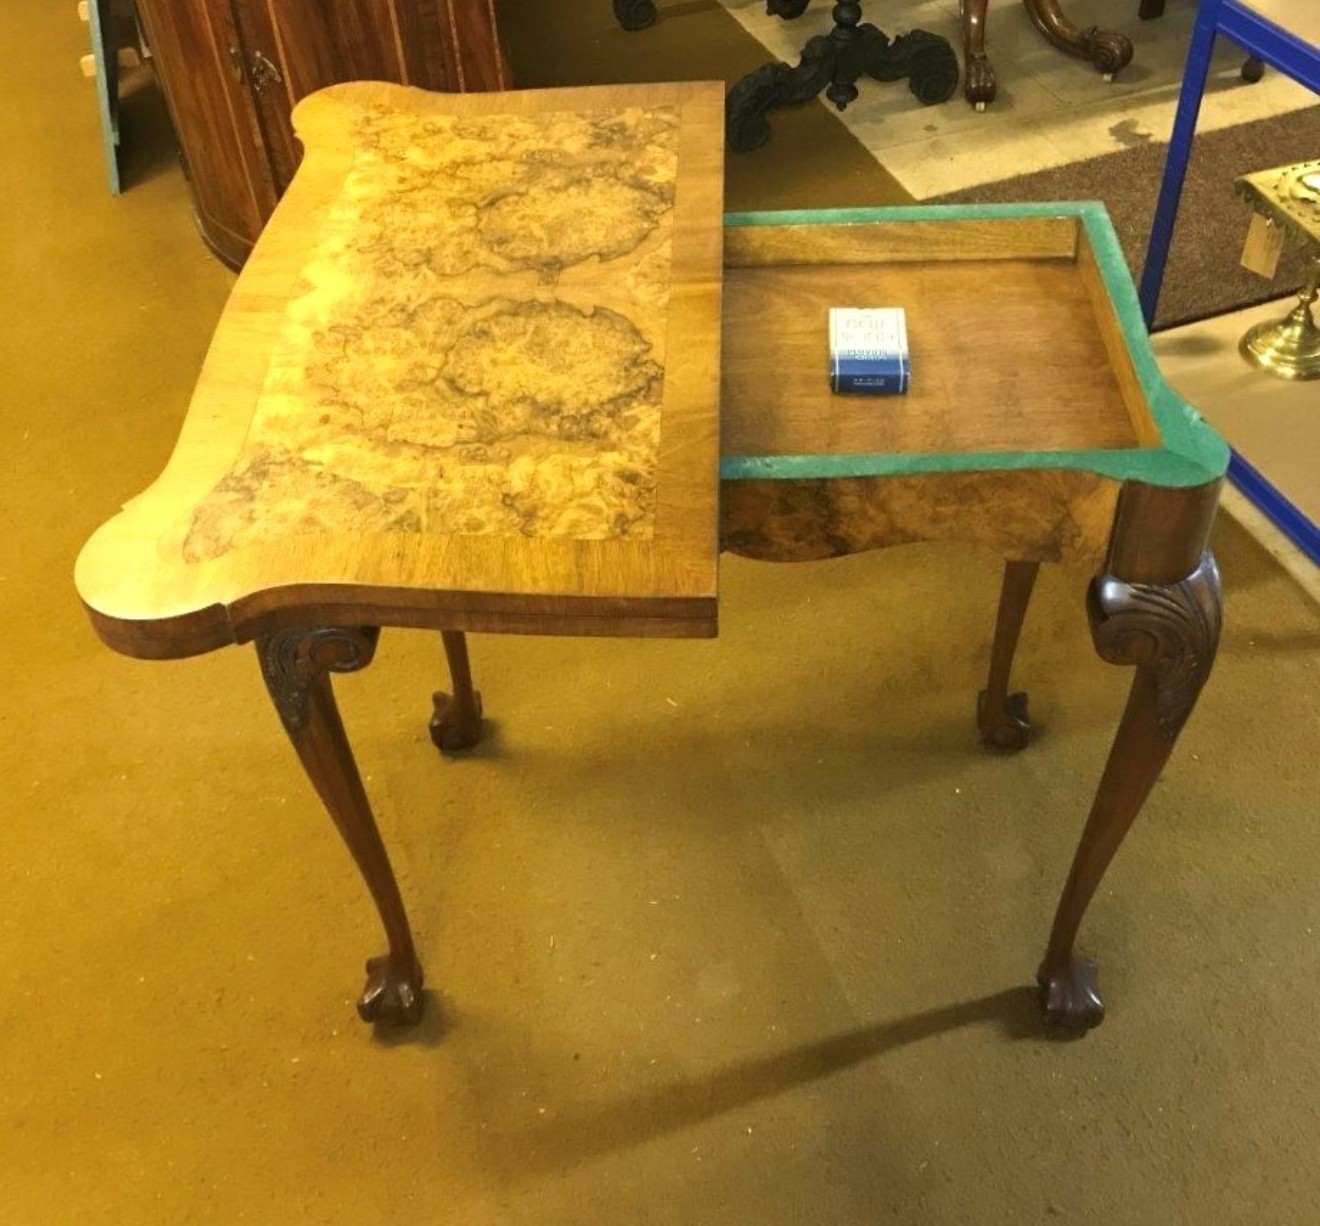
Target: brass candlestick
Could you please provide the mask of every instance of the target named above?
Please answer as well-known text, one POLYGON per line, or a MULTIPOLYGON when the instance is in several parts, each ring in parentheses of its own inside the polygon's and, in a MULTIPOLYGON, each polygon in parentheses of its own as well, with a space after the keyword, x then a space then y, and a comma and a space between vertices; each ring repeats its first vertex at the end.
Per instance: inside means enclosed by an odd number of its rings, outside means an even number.
POLYGON ((1240 341, 1239 351, 1247 361, 1279 377, 1299 380, 1320 378, 1320 332, 1312 313, 1312 305, 1320 294, 1320 160, 1259 172, 1236 180, 1237 191, 1287 237, 1300 242, 1313 251, 1309 276, 1301 291, 1297 306, 1281 320, 1259 324, 1249 330, 1240 341))

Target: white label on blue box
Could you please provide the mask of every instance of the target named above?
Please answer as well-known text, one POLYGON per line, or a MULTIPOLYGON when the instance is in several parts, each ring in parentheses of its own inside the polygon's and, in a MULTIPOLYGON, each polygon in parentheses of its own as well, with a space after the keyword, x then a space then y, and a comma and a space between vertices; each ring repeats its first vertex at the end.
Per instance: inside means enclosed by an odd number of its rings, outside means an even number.
POLYGON ((910 369, 905 312, 901 307, 869 308, 836 308, 829 309, 830 387, 835 393, 892 394, 907 392, 909 384, 910 369))

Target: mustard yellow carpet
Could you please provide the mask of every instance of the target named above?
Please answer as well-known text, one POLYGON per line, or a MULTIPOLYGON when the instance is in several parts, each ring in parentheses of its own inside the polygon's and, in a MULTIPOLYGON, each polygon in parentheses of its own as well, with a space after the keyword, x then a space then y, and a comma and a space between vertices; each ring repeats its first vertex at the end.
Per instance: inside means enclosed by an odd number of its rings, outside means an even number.
MULTIPOLYGON (((443 676, 438 635, 386 631, 376 664, 340 685, 341 702, 415 925, 433 993, 423 1027, 383 1041, 354 1018, 362 961, 381 940, 367 896, 282 735, 248 650, 158 665, 118 658, 93 637, 70 580, 81 541, 161 469, 232 277, 202 247, 151 95, 129 107, 130 189, 107 196, 91 85, 76 70, 86 39, 70 1, 4 0, 5 104, 0 113, 0 425, 3 431, 0 712, 0 1223, 51 1223, 880 1223, 1315 1223, 1319 1201, 1320 811, 1316 796, 1320 617, 1286 575, 1231 521, 1217 530, 1229 616, 1219 664, 1173 760, 1089 913, 1081 944, 1099 957, 1112 1016, 1082 1042, 1053 1042, 1037 1027, 1030 982, 1129 678, 1094 657, 1081 607, 1086 575, 1047 571, 1028 621, 1019 669, 1042 731, 1029 752, 1005 761, 979 752, 971 719, 997 596, 998 560, 966 548, 922 546, 804 568, 724 564, 721 639, 695 644, 477 638, 472 657, 493 726, 483 749, 442 762, 425 735, 430 693, 443 676)), ((509 39, 521 81, 709 74, 720 48, 744 72, 758 53, 714 4, 668 3, 656 31, 623 35, 604 3, 509 2, 509 39), (569 8, 574 35, 551 33, 569 8)), ((886 176, 843 150, 833 186, 818 115, 790 115, 769 149, 729 171, 735 205, 886 202, 886 176)))

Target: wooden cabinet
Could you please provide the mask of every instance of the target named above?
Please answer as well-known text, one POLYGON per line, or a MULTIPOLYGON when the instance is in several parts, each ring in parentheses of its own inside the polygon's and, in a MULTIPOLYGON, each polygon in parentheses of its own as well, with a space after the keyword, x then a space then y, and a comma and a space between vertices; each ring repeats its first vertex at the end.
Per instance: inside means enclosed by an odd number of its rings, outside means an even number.
POLYGON ((386 80, 435 90, 459 92, 510 88, 508 66, 496 23, 493 0, 222 0, 136 0, 145 33, 176 130, 202 236, 219 257, 235 268, 243 263, 302 156, 291 126, 291 109, 301 97, 324 86, 347 80, 386 80))

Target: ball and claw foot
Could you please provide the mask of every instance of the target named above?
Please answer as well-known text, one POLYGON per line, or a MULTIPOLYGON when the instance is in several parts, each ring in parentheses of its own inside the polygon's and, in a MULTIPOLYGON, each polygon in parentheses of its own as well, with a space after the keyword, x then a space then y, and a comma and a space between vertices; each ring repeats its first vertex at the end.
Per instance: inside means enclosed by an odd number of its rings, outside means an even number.
POLYGON ((988 104, 994 100, 997 92, 997 82, 993 68, 987 57, 983 56, 968 56, 964 70, 964 96, 977 112, 983 112, 988 104))
POLYGON ((1098 968, 1093 960, 1073 957, 1062 971, 1050 974, 1043 966, 1037 976, 1041 994, 1041 1005, 1045 1021, 1050 1025, 1073 1031, 1086 1031, 1099 1025, 1105 1018, 1105 1004, 1098 991, 1098 968))
POLYGON ((447 693, 439 692, 432 695, 434 712, 429 722, 431 740, 437 749, 446 752, 458 751, 473 748, 480 742, 482 731, 482 700, 479 692, 473 693, 474 707, 459 703, 447 693))
POLYGON ((988 750, 999 753, 1015 753, 1027 746, 1032 728, 1028 712, 1028 699, 1025 692, 1009 694, 1003 707, 992 712, 986 710, 986 691, 981 691, 978 697, 977 714, 981 743, 988 750))
POLYGON ((364 1022, 393 1026, 412 1026, 419 1022, 423 1013, 422 974, 420 966, 414 963, 405 968, 396 968, 392 957, 385 955, 367 960, 367 983, 357 1003, 358 1013, 364 1022))

